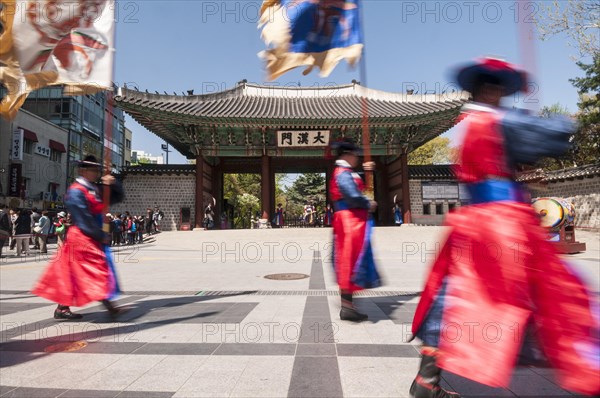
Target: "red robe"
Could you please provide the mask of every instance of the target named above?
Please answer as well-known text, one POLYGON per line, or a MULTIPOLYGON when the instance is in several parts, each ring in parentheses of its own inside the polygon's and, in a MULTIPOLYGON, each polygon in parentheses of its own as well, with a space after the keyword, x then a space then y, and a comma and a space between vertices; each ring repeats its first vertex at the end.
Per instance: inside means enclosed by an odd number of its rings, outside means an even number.
MULTIPOLYGON (((338 284, 340 289, 350 293, 364 289, 352 282, 354 270, 363 249, 363 243, 365 236, 367 225, 368 213, 368 209, 352 208, 334 212, 332 225, 334 237, 333 241, 334 247, 333 249, 334 253, 333 259, 338 284)), ((338 174, 348 170, 341 167, 335 167, 330 184, 330 197, 333 202, 342 200, 343 196, 336 182, 336 178, 338 174)), ((364 184, 361 178, 357 176, 354 180, 359 191, 364 192, 364 184)))
MULTIPOLYGON (((84 234, 77 225, 73 224, 68 231, 68 238, 52 260, 32 292, 34 294, 60 304, 70 306, 83 306, 94 301, 99 301, 109 298, 118 288, 115 274, 110 265, 105 245, 84 234)), ((79 190, 83 192, 88 205, 88 211, 99 219, 99 225, 103 207, 99 198, 82 185, 75 181, 68 190, 79 190)))
MULTIPOLYGON (((462 207, 447 216, 445 224, 451 228, 441 252, 433 265, 416 311, 412 327, 413 334, 417 334, 424 322, 444 280, 447 284, 439 348, 439 365, 444 369, 474 381, 496 387, 507 387, 529 321, 533 321, 538 330, 536 336, 545 355, 555 370, 558 381, 565 389, 586 394, 600 394, 600 365, 598 361, 598 342, 594 336, 598 329, 597 308, 594 314, 594 301, 579 278, 561 259, 552 245, 545 240, 546 236, 537 216, 529 204, 508 200, 503 200, 462 207)), ((504 155, 498 115, 492 112, 475 112, 468 120, 457 173, 460 180, 468 183, 479 182, 489 178, 509 178, 511 174, 504 155)))

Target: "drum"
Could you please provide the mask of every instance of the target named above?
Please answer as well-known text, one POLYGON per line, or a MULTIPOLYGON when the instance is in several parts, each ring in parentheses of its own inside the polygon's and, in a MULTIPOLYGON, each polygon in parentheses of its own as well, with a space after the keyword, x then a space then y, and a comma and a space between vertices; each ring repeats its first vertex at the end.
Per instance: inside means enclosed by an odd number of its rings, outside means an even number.
POLYGON ((564 225, 566 226, 574 224, 575 212, 573 205, 565 199, 559 198, 538 198, 533 201, 532 205, 537 214, 540 216, 541 224, 544 227, 554 230, 561 229, 559 228, 564 225))

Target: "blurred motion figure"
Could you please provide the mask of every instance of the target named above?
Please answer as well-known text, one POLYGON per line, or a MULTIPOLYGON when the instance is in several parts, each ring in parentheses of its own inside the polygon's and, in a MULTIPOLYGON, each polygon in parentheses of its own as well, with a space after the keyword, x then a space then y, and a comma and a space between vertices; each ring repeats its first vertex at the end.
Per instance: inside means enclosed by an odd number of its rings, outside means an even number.
POLYGON ((514 181, 517 165, 534 163, 542 157, 562 155, 568 148, 573 126, 568 119, 540 119, 518 111, 499 108, 501 98, 526 88, 526 75, 507 62, 496 59, 486 58, 461 68, 455 77, 459 85, 472 94, 473 102, 465 106, 466 127, 456 172, 459 179, 467 185, 472 202, 447 216, 446 225, 451 227, 442 250, 433 265, 414 317, 412 331, 423 343, 420 369, 410 388, 411 398, 442 398, 460 396, 440 388, 441 368, 480 383, 495 387, 507 387, 526 333, 532 333, 550 365, 555 369, 557 378, 562 387, 575 392, 592 395, 600 393, 600 364, 598 338, 598 309, 593 309, 597 303, 573 270, 560 259, 553 246, 545 240, 545 235, 522 187, 514 181))

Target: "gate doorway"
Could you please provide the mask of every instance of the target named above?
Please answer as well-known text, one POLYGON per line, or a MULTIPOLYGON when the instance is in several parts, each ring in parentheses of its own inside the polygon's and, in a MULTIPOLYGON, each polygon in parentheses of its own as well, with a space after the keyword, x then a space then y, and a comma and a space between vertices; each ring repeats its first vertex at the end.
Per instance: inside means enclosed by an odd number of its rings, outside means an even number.
POLYGON ((275 178, 281 188, 281 196, 276 193, 277 205, 273 222, 273 227, 294 228, 300 228, 319 227, 323 226, 323 220, 327 204, 327 182, 326 173, 312 172, 302 174, 276 173, 275 178), (281 203, 282 210, 277 210, 281 203), (279 214, 283 212, 283 216, 279 214))

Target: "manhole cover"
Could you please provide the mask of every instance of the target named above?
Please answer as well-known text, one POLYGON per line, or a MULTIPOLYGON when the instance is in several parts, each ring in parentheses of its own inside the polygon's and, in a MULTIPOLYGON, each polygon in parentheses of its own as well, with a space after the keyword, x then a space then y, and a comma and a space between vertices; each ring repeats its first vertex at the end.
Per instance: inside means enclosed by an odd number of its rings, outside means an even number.
POLYGON ((58 352, 67 352, 76 351, 86 347, 88 343, 84 341, 76 341, 78 342, 73 342, 61 343, 49 346, 44 349, 44 351, 49 353, 58 352))
POLYGON ((297 273, 282 273, 278 274, 273 274, 267 275, 263 278, 274 280, 295 280, 304 279, 309 277, 309 275, 297 273))

